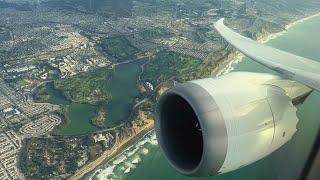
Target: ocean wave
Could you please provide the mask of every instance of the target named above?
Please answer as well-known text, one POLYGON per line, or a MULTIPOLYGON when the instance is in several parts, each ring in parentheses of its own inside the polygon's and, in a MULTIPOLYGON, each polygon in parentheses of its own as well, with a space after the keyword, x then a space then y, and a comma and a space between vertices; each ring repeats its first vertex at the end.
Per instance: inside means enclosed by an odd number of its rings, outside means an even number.
POLYGON ((123 155, 113 161, 113 164, 117 165, 125 161, 127 158, 125 155, 123 155))
MULTIPOLYGON (((150 146, 157 146, 158 144, 156 138, 155 131, 151 131, 144 136, 133 145, 127 148, 124 152, 120 154, 103 165, 92 174, 89 179, 102 179, 106 180, 117 179, 121 179, 122 175, 131 173, 135 168, 139 166, 139 163, 143 162, 143 158, 149 154, 149 150, 150 146)), ((245 56, 243 54, 239 54, 224 68, 220 70, 217 76, 220 76, 232 72, 237 64, 243 61, 245 56)), ((288 29, 301 22, 312 17, 320 15, 320 12, 319 14, 297 21, 286 26, 286 30, 278 33, 272 34, 265 38, 258 41, 264 43, 283 35, 287 32, 288 29)))
POLYGON ((126 174, 130 172, 131 170, 130 166, 129 168, 128 168, 123 172, 126 174))
POLYGON ((158 142, 157 144, 156 136, 154 131, 151 131, 145 135, 139 140, 134 144, 126 149, 120 154, 115 157, 99 168, 89 176, 89 179, 104 179, 102 180, 120 179, 124 174, 128 174, 134 170, 142 161, 143 157, 148 155, 150 146, 157 146, 158 142))
POLYGON ((299 20, 293 22, 285 26, 285 29, 288 29, 298 24, 310 19, 315 17, 320 16, 320 13, 316 13, 316 14, 309 16, 299 20))
MULTIPOLYGON (((280 32, 271 34, 259 40, 260 43, 266 43, 272 40, 284 35, 289 31, 286 31, 298 24, 315 17, 320 16, 320 13, 318 13, 307 17, 293 22, 285 26, 285 30, 280 32)), ((235 66, 236 65, 241 62, 242 62, 245 56, 241 53, 238 54, 227 66, 219 71, 216 76, 217 77, 227 74, 233 71, 235 66)))
POLYGON ((138 164, 141 160, 141 158, 139 157, 136 158, 130 163, 134 164, 138 164))
POLYGON ((146 148, 142 148, 144 149, 142 151, 144 155, 147 155, 149 152, 150 151, 146 148))
POLYGON ((233 61, 232 61, 225 67, 218 72, 216 76, 217 77, 227 74, 233 71, 236 64, 241 63, 239 62, 243 62, 242 61, 245 56, 243 54, 239 53, 235 58, 233 61))
POLYGON ((113 172, 116 166, 115 165, 111 165, 113 166, 110 166, 100 171, 97 176, 98 179, 113 180, 113 177, 109 177, 115 175, 113 172))

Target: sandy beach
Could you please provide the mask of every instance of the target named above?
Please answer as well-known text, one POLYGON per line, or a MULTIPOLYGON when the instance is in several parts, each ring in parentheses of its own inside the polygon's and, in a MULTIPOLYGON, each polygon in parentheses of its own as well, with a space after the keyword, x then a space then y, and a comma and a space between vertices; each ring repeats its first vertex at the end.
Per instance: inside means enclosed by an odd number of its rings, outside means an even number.
MULTIPOLYGON (((211 73, 213 77, 217 77, 227 73, 233 70, 233 65, 234 65, 242 61, 242 60, 245 56, 241 53, 240 52, 236 52, 234 56, 230 57, 228 57, 219 64, 211 73)), ((298 20, 292 22, 285 26, 285 30, 275 33, 269 34, 257 40, 257 41, 261 43, 265 43, 280 36, 285 34, 287 31, 289 29, 298 24, 315 17, 320 16, 320 12, 315 14, 314 14, 298 20)))
POLYGON ((297 24, 307 20, 315 17, 320 16, 320 12, 318 13, 317 13, 313 15, 306 17, 302 19, 300 19, 289 24, 285 26, 285 29, 288 29, 297 24))
MULTIPOLYGON (((115 147, 110 150, 105 151, 100 157, 93 161, 89 163, 75 173, 70 179, 83 179, 84 176, 89 173, 95 169, 101 164, 106 163, 126 149, 132 145, 138 140, 145 134, 151 130, 152 130, 154 125, 153 123, 149 123, 149 124, 139 130, 136 135, 129 137, 123 141, 114 146, 115 147)), ((238 52, 233 52, 235 53, 231 53, 228 57, 221 61, 221 63, 213 70, 211 74, 213 77, 222 75, 226 73, 231 71, 234 64, 239 63, 243 59, 244 55, 238 52)), ((285 26, 285 30, 277 33, 267 35, 258 40, 259 42, 264 43, 265 43, 275 38, 284 34, 285 34, 286 30, 302 22, 317 16, 320 16, 320 13, 316 13, 318 14, 315 14, 293 22, 285 26)))
POLYGON ((132 136, 131 136, 120 142, 116 145, 110 150, 108 150, 104 151, 102 155, 100 157, 93 161, 89 163, 76 172, 70 179, 73 180, 83 179, 84 176, 92 171, 101 164, 108 162, 111 159, 129 147, 133 144, 140 138, 145 134, 153 129, 154 125, 153 121, 150 121, 147 125, 140 129, 136 133, 136 135, 132 136))

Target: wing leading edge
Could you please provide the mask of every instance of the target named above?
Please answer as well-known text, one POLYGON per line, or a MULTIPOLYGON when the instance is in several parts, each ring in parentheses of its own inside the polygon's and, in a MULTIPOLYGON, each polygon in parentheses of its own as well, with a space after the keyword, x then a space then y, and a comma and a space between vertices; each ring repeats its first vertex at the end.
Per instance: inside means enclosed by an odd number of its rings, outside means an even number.
POLYGON ((320 63, 315 61, 286 52, 271 47, 252 40, 237 33, 227 27, 223 23, 224 19, 221 19, 215 23, 214 27, 224 39, 241 52, 253 60, 281 74, 285 77, 292 80, 297 81, 316 90, 320 91, 320 63))

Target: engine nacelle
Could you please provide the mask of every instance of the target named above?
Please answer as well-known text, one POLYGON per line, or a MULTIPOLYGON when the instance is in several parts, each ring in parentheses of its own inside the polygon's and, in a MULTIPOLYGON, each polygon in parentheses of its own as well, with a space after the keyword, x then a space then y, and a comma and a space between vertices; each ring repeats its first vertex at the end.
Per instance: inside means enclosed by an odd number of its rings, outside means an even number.
POLYGON ((292 103, 292 99, 285 90, 286 89, 275 85, 277 81, 282 81, 279 77, 268 74, 250 73, 241 72, 237 73, 232 73, 215 79, 213 78, 202 79, 176 85, 165 93, 160 99, 156 108, 156 132, 159 143, 165 156, 173 167, 181 173, 190 176, 205 176, 214 175, 231 171, 240 168, 256 161, 268 155, 290 140, 295 132, 298 119, 296 115, 296 108, 292 103))

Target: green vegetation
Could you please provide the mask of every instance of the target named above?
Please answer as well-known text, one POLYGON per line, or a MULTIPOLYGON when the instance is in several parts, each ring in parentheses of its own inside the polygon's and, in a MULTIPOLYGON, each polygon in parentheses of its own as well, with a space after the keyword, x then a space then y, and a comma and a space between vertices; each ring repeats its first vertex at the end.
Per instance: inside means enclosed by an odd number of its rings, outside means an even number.
POLYGON ((67 100, 62 91, 55 88, 53 82, 48 82, 38 87, 36 91, 35 90, 34 99, 38 102, 46 102, 59 105, 66 105, 70 104, 70 101, 67 100))
POLYGON ((114 145, 114 141, 110 141, 106 146, 99 142, 95 143, 93 139, 91 133, 90 135, 73 137, 65 137, 59 136, 47 138, 34 138, 26 139, 22 150, 20 154, 19 165, 21 170, 27 179, 67 179, 70 175, 74 174, 76 170, 80 168, 86 163, 98 157, 107 147, 111 147, 114 145), (59 176, 64 175, 66 176, 59 176))
POLYGON ((68 101, 61 90, 55 88, 53 82, 49 82, 38 87, 35 91, 33 95, 33 99, 37 102, 46 102, 62 106, 61 107, 61 116, 65 117, 65 121, 52 133, 56 135, 75 135, 84 134, 98 130, 89 120, 95 116, 96 116, 96 111, 98 106, 88 104, 72 103, 68 101))
POLYGON ((17 83, 19 87, 21 87, 29 85, 28 81, 25 79, 21 79, 20 81, 19 79, 17 83))
POLYGON ((106 109, 106 108, 101 106, 97 112, 96 113, 95 117, 91 118, 91 124, 97 127, 102 129, 106 127, 105 125, 106 109))
POLYGON ((140 36, 144 38, 142 39, 149 40, 150 40, 162 38, 168 38, 173 36, 173 34, 161 28, 155 28, 155 29, 143 31, 144 32, 140 33, 140 36))
POLYGON ((150 81, 154 84, 158 84, 159 83, 167 80, 171 78, 178 81, 184 81, 192 79, 195 76, 194 73, 201 63, 201 61, 195 58, 177 53, 169 51, 161 51, 153 58, 151 62, 147 64, 143 78, 146 80, 150 81))
POLYGON ((34 138, 30 139, 27 139, 24 147, 25 151, 21 151, 20 160, 20 166, 21 170, 28 179, 48 179, 52 178, 52 172, 56 172, 60 174, 64 174, 67 172, 74 172, 77 168, 77 162, 81 156, 83 152, 82 147, 81 149, 82 144, 78 144, 77 148, 73 148, 71 143, 66 141, 60 141, 54 142, 51 140, 46 141, 39 139, 34 138), (54 159, 51 154, 58 154, 58 153, 63 155, 64 158, 58 159, 54 159), (73 153, 69 152, 73 149, 73 153))
POLYGON ((33 95, 33 99, 35 102, 39 102, 41 103, 45 102, 49 102, 49 100, 50 96, 46 90, 46 86, 44 84, 40 86, 34 91, 33 95))
POLYGON ((76 103, 91 104, 95 105, 101 103, 108 103, 111 99, 111 94, 106 90, 109 78, 112 76, 112 71, 104 68, 95 70, 88 73, 80 73, 76 75, 66 79, 61 79, 54 82, 55 87, 63 92, 64 96, 68 99, 76 103))
POLYGON ((101 45, 104 51, 108 54, 120 60, 126 60, 130 59, 135 58, 135 54, 139 52, 139 51, 136 47, 132 46, 125 36, 117 36, 119 37, 114 37, 108 38, 103 41, 101 45))
POLYGON ((62 79, 47 83, 37 88, 33 95, 34 100, 38 102, 46 102, 63 106, 64 112, 60 113, 66 118, 66 123, 53 133, 57 135, 74 135, 85 134, 103 128, 116 126, 128 117, 134 102, 135 98, 139 93, 137 87, 137 77, 139 74, 139 65, 135 63, 130 63, 117 66, 112 70, 105 68, 97 69, 91 72, 84 72, 66 79, 62 79))
POLYGON ((196 42, 200 43, 204 43, 208 40, 207 39, 206 33, 210 31, 211 29, 207 27, 199 26, 195 26, 196 31, 193 34, 193 38, 196 42))
MULTIPOLYGON (((61 90, 56 89, 53 82, 47 82, 49 83, 45 83, 37 87, 34 91, 32 95, 35 102, 42 103, 49 103, 62 106, 61 107, 61 116, 68 117, 67 111, 70 107, 70 102, 64 95, 61 90)), ((61 127, 67 126, 64 123, 61 127)), ((61 129, 60 128, 56 128, 59 129, 61 129)))

